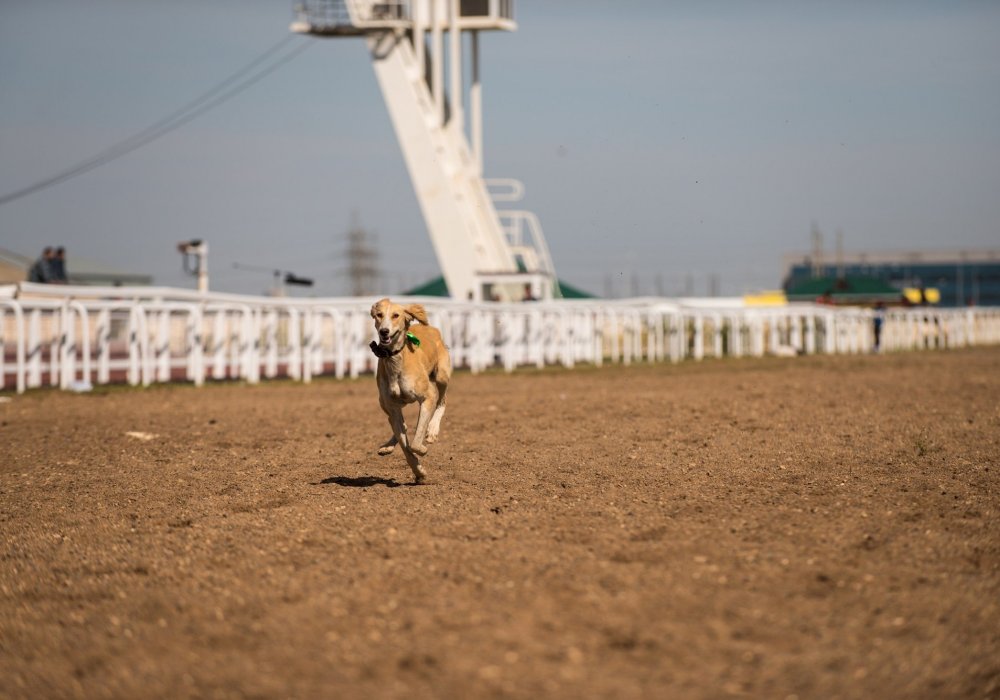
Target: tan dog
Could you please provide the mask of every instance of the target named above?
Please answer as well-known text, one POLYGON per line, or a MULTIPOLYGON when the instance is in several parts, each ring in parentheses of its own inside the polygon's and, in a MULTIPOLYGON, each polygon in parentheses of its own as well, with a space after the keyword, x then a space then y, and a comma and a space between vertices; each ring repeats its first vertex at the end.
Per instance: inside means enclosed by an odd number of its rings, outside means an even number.
POLYGON ((426 473, 419 460, 427 451, 427 445, 434 442, 437 438, 445 408, 445 398, 451 374, 450 357, 438 330, 429 326, 423 305, 415 304, 404 307, 385 298, 374 304, 370 310, 379 339, 369 345, 379 359, 376 374, 380 406, 387 415, 393 433, 391 438, 378 448, 378 455, 392 454, 396 444, 400 444, 417 483, 424 483, 426 473), (419 411, 412 444, 408 439, 403 412, 404 405, 419 402, 419 411), (420 323, 411 330, 410 325, 415 321, 420 323))

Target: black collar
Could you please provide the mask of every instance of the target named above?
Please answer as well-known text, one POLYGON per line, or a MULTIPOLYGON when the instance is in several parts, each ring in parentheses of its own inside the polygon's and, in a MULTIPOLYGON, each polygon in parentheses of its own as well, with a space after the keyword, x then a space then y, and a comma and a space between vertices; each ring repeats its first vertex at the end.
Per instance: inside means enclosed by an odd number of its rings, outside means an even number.
POLYGON ((380 346, 377 341, 372 341, 369 346, 375 356, 379 358, 385 358, 393 356, 402 351, 406 344, 405 342, 398 349, 391 351, 380 346))

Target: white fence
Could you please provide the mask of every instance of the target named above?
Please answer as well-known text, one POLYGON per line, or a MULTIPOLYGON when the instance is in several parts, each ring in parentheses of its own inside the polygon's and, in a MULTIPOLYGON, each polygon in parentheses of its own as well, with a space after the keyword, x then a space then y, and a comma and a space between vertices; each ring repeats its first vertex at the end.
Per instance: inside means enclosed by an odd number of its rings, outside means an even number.
MULTIPOLYGON (((24 284, 0 288, 0 390, 53 386, 68 389, 118 382, 144 386, 155 382, 188 381, 200 386, 207 380, 237 379, 256 384, 263 378, 286 377, 307 382, 319 374, 354 377, 374 369, 376 360, 367 346, 374 336, 369 311, 373 298, 285 299, 222 294, 201 295, 185 290, 162 288, 101 288, 24 284)), ((617 301, 597 300, 515 304, 473 304, 437 298, 409 298, 426 306, 432 323, 441 330, 455 365, 476 372, 492 367, 532 366, 700 360, 704 358, 825 353, 869 353, 874 347, 873 311, 813 305, 746 307, 737 300, 674 300, 650 298, 617 301)), ((881 351, 947 348, 1000 343, 1000 308, 944 309, 923 308, 887 311, 881 336, 881 351)))

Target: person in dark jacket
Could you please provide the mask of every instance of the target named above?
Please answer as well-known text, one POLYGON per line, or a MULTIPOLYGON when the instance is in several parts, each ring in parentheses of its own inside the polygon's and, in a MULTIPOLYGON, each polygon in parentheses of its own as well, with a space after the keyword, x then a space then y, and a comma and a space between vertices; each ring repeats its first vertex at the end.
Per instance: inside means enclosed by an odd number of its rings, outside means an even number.
POLYGON ((52 277, 50 281, 59 284, 67 284, 68 282, 66 267, 65 251, 65 247, 58 247, 55 251, 54 255, 50 264, 51 273, 52 277))
POLYGON ((38 283, 48 283, 52 281, 52 261, 55 253, 51 247, 45 247, 41 256, 37 259, 29 269, 28 276, 28 281, 38 283))

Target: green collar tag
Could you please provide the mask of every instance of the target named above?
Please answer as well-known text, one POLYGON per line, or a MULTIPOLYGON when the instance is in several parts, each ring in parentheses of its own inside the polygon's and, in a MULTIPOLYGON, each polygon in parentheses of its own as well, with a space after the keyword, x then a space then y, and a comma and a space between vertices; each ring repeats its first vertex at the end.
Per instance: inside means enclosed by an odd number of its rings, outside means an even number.
POLYGON ((419 347, 420 345, 420 341, 412 332, 407 332, 406 337, 414 346, 419 347))

